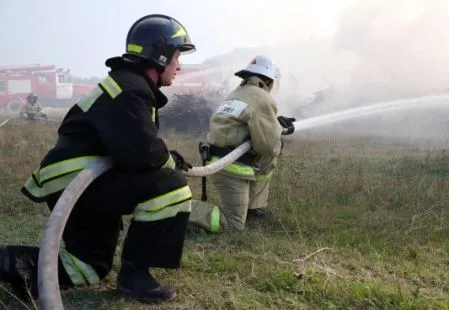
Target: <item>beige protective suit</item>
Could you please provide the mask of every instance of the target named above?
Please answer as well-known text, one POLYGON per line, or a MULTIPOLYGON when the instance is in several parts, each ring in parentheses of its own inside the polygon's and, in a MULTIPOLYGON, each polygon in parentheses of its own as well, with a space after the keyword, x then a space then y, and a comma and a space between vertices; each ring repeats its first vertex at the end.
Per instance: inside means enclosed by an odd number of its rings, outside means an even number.
MULTIPOLYGON (((207 137, 208 142, 213 146, 220 148, 234 148, 250 138, 253 148, 246 154, 253 160, 243 163, 235 162, 209 178, 219 192, 220 202, 219 206, 212 205, 201 201, 194 201, 189 221, 211 232, 222 232, 228 229, 244 230, 248 209, 266 208, 268 196, 270 179, 273 170, 277 165, 277 159, 281 151, 282 145, 281 137, 282 129, 277 119, 277 107, 276 103, 270 94, 270 89, 259 77, 252 76, 242 82, 226 99, 212 116, 210 123, 210 131, 207 137)), ((209 163, 215 161, 223 156, 216 155, 211 148, 212 155, 209 163)))
POLYGON ((21 107, 20 115, 24 118, 29 119, 34 119, 34 117, 37 117, 46 118, 46 114, 42 111, 42 107, 39 101, 31 102, 27 100, 26 100, 25 104, 21 107))

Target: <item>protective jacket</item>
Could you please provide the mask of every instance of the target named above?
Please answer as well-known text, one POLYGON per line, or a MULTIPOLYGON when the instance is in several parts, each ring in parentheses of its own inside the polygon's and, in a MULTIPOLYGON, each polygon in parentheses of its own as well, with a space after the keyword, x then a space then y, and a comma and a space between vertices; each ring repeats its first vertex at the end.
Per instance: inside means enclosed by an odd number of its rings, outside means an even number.
POLYGON ((243 179, 256 180, 268 176, 277 164, 277 158, 280 154, 282 145, 281 138, 282 128, 277 119, 277 107, 276 103, 270 94, 268 86, 259 78, 254 76, 245 80, 227 97, 223 103, 214 113, 210 122, 210 129, 207 139, 211 146, 211 161, 215 161, 250 138, 252 145, 252 150, 240 158, 237 162, 226 167, 222 173, 229 174, 243 179))
POLYGON ((32 103, 27 100, 25 104, 22 109, 22 113, 23 112, 31 114, 34 114, 42 112, 42 107, 39 101, 37 101, 34 103, 32 103))
POLYGON ((46 114, 42 111, 42 106, 38 100, 33 103, 28 100, 26 100, 25 104, 22 105, 19 114, 23 117, 28 119, 32 119, 36 116, 46 118, 46 114))
POLYGON ((49 195, 63 190, 79 172, 100 156, 109 156, 118 169, 131 172, 144 170, 149 171, 165 167, 175 168, 175 164, 163 140, 157 136, 158 126, 158 109, 164 106, 167 102, 165 95, 144 75, 134 70, 121 58, 112 58, 105 64, 112 68, 107 77, 99 83, 91 93, 71 108, 64 119, 58 131, 59 137, 55 147, 49 151, 42 161, 39 168, 35 171, 22 188, 22 192, 32 200, 38 202, 45 201, 49 195))

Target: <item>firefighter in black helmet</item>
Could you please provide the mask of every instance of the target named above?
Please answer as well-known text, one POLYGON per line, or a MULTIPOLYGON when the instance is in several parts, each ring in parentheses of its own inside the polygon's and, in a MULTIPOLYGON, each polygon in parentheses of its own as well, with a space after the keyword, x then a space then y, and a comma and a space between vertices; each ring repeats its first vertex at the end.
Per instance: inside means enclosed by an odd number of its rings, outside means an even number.
MULTIPOLYGON (((111 269, 119 235, 122 225, 122 216, 129 213, 133 216, 123 247, 121 265, 117 280, 117 290, 145 302, 169 301, 177 297, 174 288, 160 284, 150 273, 152 267, 178 268, 183 251, 185 231, 191 208, 191 191, 181 171, 192 168, 177 151, 169 151, 163 140, 158 135, 158 110, 167 103, 167 99, 160 90, 160 86, 170 86, 180 67, 178 57, 182 54, 196 50, 185 28, 176 19, 163 15, 148 15, 136 21, 129 31, 125 55, 107 59, 106 64, 111 70, 92 92, 69 110, 58 131, 59 137, 56 144, 43 159, 39 167, 23 186, 22 192, 35 202, 46 202, 52 211, 62 192, 78 173, 99 156, 111 156, 115 166, 92 182, 77 202, 67 222, 63 236, 65 247, 59 251, 59 281, 61 288, 95 284, 104 278, 111 269)), ((37 296, 37 265, 39 247, 11 246, 0 247, 0 281, 10 282, 16 291, 25 295, 25 287, 30 287, 32 295, 37 296)))

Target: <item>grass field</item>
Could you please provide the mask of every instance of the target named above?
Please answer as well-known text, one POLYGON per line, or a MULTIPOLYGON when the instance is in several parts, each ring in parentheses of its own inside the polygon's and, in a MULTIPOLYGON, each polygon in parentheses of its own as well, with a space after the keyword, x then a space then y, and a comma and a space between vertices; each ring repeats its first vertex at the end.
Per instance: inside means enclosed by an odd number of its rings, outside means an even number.
MULTIPOLYGON (((263 222, 249 222, 245 232, 220 235, 188 234, 181 269, 174 271, 156 270, 161 282, 174 284, 179 288, 177 301, 158 306, 143 305, 114 293, 116 273, 119 265, 118 252, 114 270, 101 284, 89 289, 68 290, 62 294, 67 309, 449 309, 449 190, 449 157, 444 150, 419 149, 414 145, 365 137, 359 138, 305 135, 299 139, 286 143, 279 167, 274 176, 269 203, 275 213, 273 217, 263 222)), ((38 245, 49 213, 44 205, 33 204, 19 193, 21 186, 56 139, 56 125, 12 123, 0 128, 0 245, 9 244, 38 245)), ((196 153, 197 141, 169 137, 169 146, 183 152, 188 159, 198 165, 200 161, 196 153)), ((0 309, 32 309, 36 306, 30 303, 22 304, 13 297, 9 286, 3 284, 0 288, 0 309)), ((196 198, 200 196, 200 180, 191 179, 196 198)), ((217 199, 211 188, 211 199, 217 199)))

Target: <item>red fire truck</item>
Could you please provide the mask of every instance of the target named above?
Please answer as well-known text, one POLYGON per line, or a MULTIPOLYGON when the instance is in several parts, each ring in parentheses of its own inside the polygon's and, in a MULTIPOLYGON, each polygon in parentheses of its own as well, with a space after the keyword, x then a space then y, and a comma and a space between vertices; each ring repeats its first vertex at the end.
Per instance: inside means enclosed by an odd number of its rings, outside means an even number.
POLYGON ((216 67, 204 64, 186 64, 182 66, 171 87, 161 89, 168 96, 175 94, 179 95, 196 94, 202 94, 208 92, 218 92, 226 89, 228 79, 233 76, 233 71, 227 68, 221 67, 216 67))
POLYGON ((0 114, 12 115, 17 114, 27 95, 32 92, 39 97, 39 100, 43 106, 58 107, 68 107, 75 103, 77 99, 89 92, 94 87, 87 85, 73 84, 71 75, 69 69, 61 69, 51 65, 37 65, 7 66, 0 66, 0 114))

